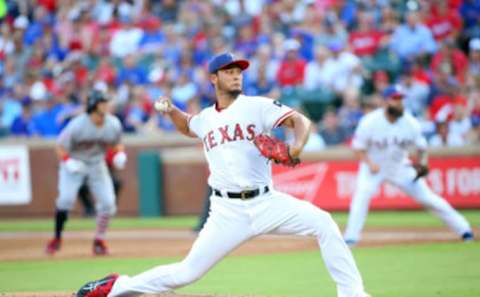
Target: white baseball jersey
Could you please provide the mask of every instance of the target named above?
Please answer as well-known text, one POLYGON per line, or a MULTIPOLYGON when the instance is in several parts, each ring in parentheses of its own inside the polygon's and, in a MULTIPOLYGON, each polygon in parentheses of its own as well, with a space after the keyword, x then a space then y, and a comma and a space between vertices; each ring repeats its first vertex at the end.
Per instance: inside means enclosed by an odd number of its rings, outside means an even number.
POLYGON ((414 147, 424 149, 428 146, 426 140, 422 135, 420 126, 417 120, 408 112, 404 112, 404 115, 392 123, 387 120, 384 109, 380 108, 364 116, 359 123, 355 132, 352 147, 359 150, 366 150, 368 157, 382 169, 394 169, 400 166, 404 166, 408 161, 408 150, 414 147))
MULTIPOLYGON (((361 277, 350 252, 344 242, 337 226, 329 214, 306 201, 300 200, 272 188, 250 199, 236 199, 214 193, 210 197, 211 205, 207 221, 185 259, 177 263, 158 266, 133 277, 122 275, 116 281, 107 297, 138 296, 142 293, 153 294, 167 292, 193 282, 202 276, 224 257, 245 241, 263 234, 291 234, 316 237, 328 271, 337 285, 337 297, 366 297, 361 277)), ((214 105, 189 118, 189 129, 203 140, 204 149, 210 169, 209 185, 219 191, 239 192, 272 184, 271 177, 271 165, 258 151, 252 141, 257 134, 269 132, 273 128, 281 124, 283 120, 290 116, 294 111, 274 100, 262 97, 252 97, 241 95, 225 109, 218 111, 214 105)))
POLYGON ((394 184, 404 192, 429 209, 459 235, 471 230, 468 222, 443 199, 433 192, 428 186, 423 178, 415 181, 416 172, 413 167, 408 165, 408 150, 412 147, 425 149, 427 145, 426 139, 422 136, 420 126, 416 119, 410 114, 406 112, 392 124, 387 120, 384 109, 378 109, 364 116, 356 129, 352 145, 354 149, 365 150, 369 158, 380 167, 380 173, 372 173, 365 163, 360 164, 357 178, 356 189, 351 202, 349 217, 345 233, 345 240, 353 245, 359 240, 368 212, 368 207, 371 199, 383 181, 387 181, 394 184))
POLYGON ((203 147, 209 165, 210 173, 208 183, 212 188, 236 192, 272 184, 271 171, 271 164, 260 153, 252 142, 256 135, 269 132, 273 128, 281 124, 283 120, 290 116, 295 111, 279 102, 268 98, 241 95, 226 109, 220 110, 214 105, 203 110, 198 114, 191 117, 189 121, 189 129, 203 140, 203 147))

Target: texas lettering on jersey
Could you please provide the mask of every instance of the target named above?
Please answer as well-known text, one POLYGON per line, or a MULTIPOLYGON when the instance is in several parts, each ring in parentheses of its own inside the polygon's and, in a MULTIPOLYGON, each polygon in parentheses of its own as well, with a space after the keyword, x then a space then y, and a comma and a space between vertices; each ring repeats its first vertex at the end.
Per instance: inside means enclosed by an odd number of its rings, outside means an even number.
POLYGON ((413 140, 405 138, 404 139, 400 139, 396 137, 392 137, 394 138, 373 139, 368 139, 367 142, 367 148, 371 148, 375 147, 377 149, 385 149, 389 148, 389 145, 393 147, 398 147, 402 149, 406 149, 412 146, 413 146, 414 142, 413 140))
POLYGON ((203 142, 205 146, 207 152, 219 145, 235 141, 247 140, 252 141, 255 137, 255 124, 250 124, 245 127, 243 127, 238 123, 234 125, 227 125, 208 131, 203 138, 203 142))

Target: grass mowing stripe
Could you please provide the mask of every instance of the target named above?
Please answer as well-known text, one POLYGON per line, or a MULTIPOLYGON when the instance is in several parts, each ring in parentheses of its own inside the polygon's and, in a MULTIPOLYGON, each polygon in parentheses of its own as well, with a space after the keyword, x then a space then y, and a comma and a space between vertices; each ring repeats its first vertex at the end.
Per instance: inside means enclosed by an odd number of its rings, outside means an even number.
MULTIPOLYGON (((363 248, 355 249, 354 254, 368 290, 373 296, 392 297, 465 297, 480 296, 480 283, 477 278, 480 273, 480 243, 476 242, 470 244, 456 243, 363 248)), ((241 296, 302 297, 335 296, 335 288, 325 269, 318 252, 297 252, 291 253, 250 256, 236 256, 228 257, 222 261, 197 283, 180 290, 184 292, 201 293, 231 294, 241 296)), ((49 260, 25 262, 19 261, 5 261, 0 266, 0 287, 4 292, 21 291, 73 291, 85 282, 113 271, 134 274, 159 264, 172 262, 179 258, 133 259, 122 259, 99 258, 78 260, 49 260)))
MULTIPOLYGON (((177 217, 153 218, 133 218, 117 217, 111 220, 111 229, 145 228, 192 228, 197 222, 197 216, 175 216, 177 217)), ((53 230, 54 218, 43 218, 41 219, 8 219, 0 220, 0 232, 43 232, 53 230)), ((66 230, 90 230, 95 228, 95 218, 74 218, 67 221, 66 230)))
MULTIPOLYGON (((436 227, 443 226, 443 223, 437 218, 425 211, 393 211, 371 212, 367 219, 366 226, 389 227, 395 226, 402 227, 436 227)), ((197 222, 197 216, 178 216, 174 217, 150 218, 131 218, 117 217, 112 220, 111 229, 145 228, 191 228, 195 226, 197 222)), ((6 219, 0 220, 0 232, 48 231, 53 230, 53 218, 45 218, 43 219, 6 219)), ((73 218, 67 222, 67 230, 92 230, 95 226, 95 220, 92 218, 73 218)), ((462 212, 470 223, 475 226, 480 226, 480 210, 464 210, 462 212)), ((342 226, 346 224, 348 216, 347 212, 334 212, 332 214, 337 223, 342 226)))

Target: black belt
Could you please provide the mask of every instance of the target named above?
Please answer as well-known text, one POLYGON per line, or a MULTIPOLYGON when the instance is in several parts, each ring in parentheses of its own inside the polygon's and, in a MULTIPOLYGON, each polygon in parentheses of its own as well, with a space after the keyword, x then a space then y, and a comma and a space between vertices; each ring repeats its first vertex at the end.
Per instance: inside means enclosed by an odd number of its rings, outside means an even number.
MULTIPOLYGON (((245 200, 247 199, 251 199, 261 194, 259 188, 258 188, 254 190, 248 190, 240 192, 227 192, 226 195, 228 198, 245 200)), ((223 196, 220 190, 214 189, 212 188, 215 195, 220 197, 224 197, 223 196)), ((262 194, 269 192, 269 186, 264 186, 262 194)))

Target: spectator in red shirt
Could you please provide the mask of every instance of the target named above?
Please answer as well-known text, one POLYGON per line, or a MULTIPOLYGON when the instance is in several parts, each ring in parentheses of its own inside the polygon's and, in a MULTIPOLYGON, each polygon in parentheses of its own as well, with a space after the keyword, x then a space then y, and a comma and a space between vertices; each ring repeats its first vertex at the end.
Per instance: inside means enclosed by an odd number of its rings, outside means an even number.
POLYGON ((89 73, 87 67, 83 66, 84 53, 81 51, 75 51, 70 53, 67 59, 66 63, 68 66, 73 72, 75 76, 75 80, 77 84, 78 85, 82 87, 86 87, 88 83, 88 79, 89 73))
POLYGON ((105 56, 104 56, 100 58, 99 64, 94 75, 96 81, 103 81, 110 85, 113 85, 116 79, 116 71, 112 64, 110 62, 109 58, 105 56))
POLYGON ((462 20, 457 10, 449 9, 447 2, 446 0, 432 2, 429 16, 426 20, 426 24, 430 29, 436 41, 440 41, 450 37, 451 38, 455 38, 462 29, 462 20))
POLYGON ((361 12, 358 17, 359 24, 358 25, 358 30, 356 30, 350 34, 349 41, 351 48, 356 55, 360 57, 369 56, 373 56, 381 45, 383 34, 382 32, 376 30, 373 25, 373 16, 369 13, 365 12, 361 12))
POLYGON ((431 65, 432 71, 436 73, 436 72, 440 71, 440 67, 450 67, 453 75, 461 85, 465 82, 465 77, 468 66, 468 60, 466 56, 460 49, 456 48, 453 40, 449 39, 445 39, 442 43, 440 50, 434 55, 432 61, 431 65))
POLYGON ((54 13, 57 7, 57 1, 55 0, 38 0, 36 1, 37 5, 42 6, 50 12, 48 13, 54 13))
POLYGON ((284 48, 286 52, 286 56, 280 65, 277 74, 277 80, 281 88, 282 87, 290 87, 299 85, 303 84, 304 78, 304 74, 306 66, 306 61, 299 57, 298 52, 300 45, 298 41, 293 39, 289 39, 284 42, 284 48))
POLYGON ((414 59, 411 63, 412 63, 409 67, 411 66, 411 70, 413 75, 413 78, 418 81, 429 85, 432 84, 432 80, 431 75, 427 69, 425 69, 422 63, 422 59, 420 58, 416 58, 418 59, 414 59))
POLYGON ((449 120, 452 118, 455 104, 459 102, 464 102, 465 100, 461 92, 457 81, 451 72, 451 68, 444 65, 448 64, 445 64, 440 67, 438 72, 434 73, 434 79, 431 91, 431 98, 433 98, 429 107, 429 112, 433 121, 442 120, 449 120))

